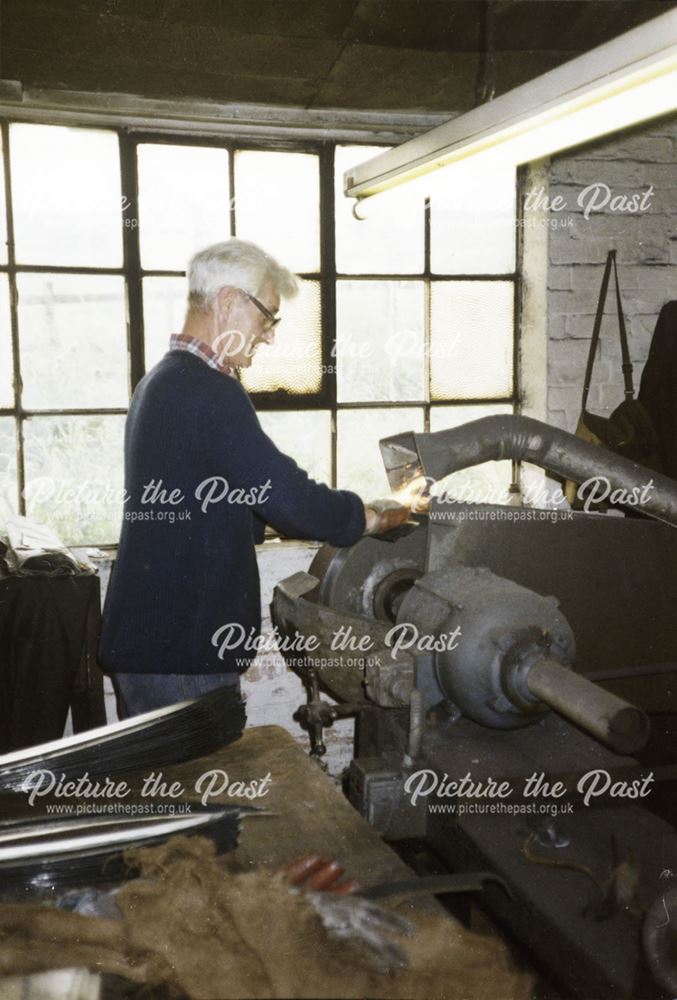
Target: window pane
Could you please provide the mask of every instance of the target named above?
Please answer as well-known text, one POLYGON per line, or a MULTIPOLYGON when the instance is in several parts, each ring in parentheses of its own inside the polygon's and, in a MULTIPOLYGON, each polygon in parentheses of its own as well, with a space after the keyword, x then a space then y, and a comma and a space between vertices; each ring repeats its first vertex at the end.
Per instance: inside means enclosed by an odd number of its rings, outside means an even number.
POLYGON ((128 368, 124 280, 117 276, 49 274, 18 274, 20 352, 24 387, 23 402, 29 408, 124 407, 128 401, 128 368))
POLYGON ((15 422, 13 417, 0 417, 0 529, 5 526, 7 517, 18 512, 17 454, 15 422))
POLYGON ((321 325, 321 305, 320 286, 318 282, 305 281, 300 283, 299 294, 292 300, 283 300, 281 308, 282 320, 276 328, 274 345, 261 344, 257 349, 251 368, 242 370, 242 383, 249 392, 273 391, 283 389, 295 394, 317 392, 321 387, 322 372, 321 325))
POLYGON ((231 235, 230 216, 229 153, 225 150, 209 148, 158 144, 143 144, 138 147, 139 199, 141 264, 144 269, 185 270, 189 259, 193 254, 211 244, 225 240, 231 235))
POLYGON ((516 178, 514 168, 486 168, 470 162, 451 166, 436 173, 431 198, 431 268, 434 273, 464 274, 507 273, 514 271, 515 259, 516 178))
POLYGON ((0 263, 7 263, 7 243, 6 212, 4 162, 2 154, 3 146, 3 138, 0 132, 0 196, 2 200, 0 203, 0 263))
POLYGON ((419 273, 424 269, 424 198, 419 194, 411 194, 405 185, 393 191, 365 202, 359 211, 367 217, 358 222, 353 215, 354 199, 347 199, 343 193, 343 173, 351 167, 384 151, 385 147, 348 146, 335 148, 336 251, 337 272, 346 274, 419 273))
MULTIPOLYGON (((478 503, 482 502, 507 503, 509 498, 508 489, 511 481, 512 465, 511 461, 499 461, 486 463, 454 473, 438 481, 432 492, 436 494, 443 493, 449 501, 478 503)), ((437 431, 452 428, 488 416, 513 413, 513 407, 508 404, 492 404, 488 405, 441 407, 430 407, 430 431, 437 431)))
POLYGON ((235 156, 235 202, 237 237, 255 242, 292 270, 303 272, 318 272, 320 267, 319 212, 319 161, 317 156, 308 154, 258 151, 240 151, 235 156))
POLYGON ((187 303, 187 288, 185 278, 173 277, 151 277, 143 279, 143 297, 145 352, 145 370, 148 371, 159 361, 169 348, 169 341, 171 334, 180 332, 183 326, 187 303))
POLYGON ((340 488, 350 489, 358 493, 365 501, 387 497, 391 494, 378 443, 383 438, 408 431, 421 432, 423 428, 423 409, 413 408, 389 408, 340 410, 337 415, 337 481, 340 488))
POLYGON ((10 125, 10 143, 16 256, 18 263, 118 267, 122 264, 122 232, 119 146, 116 134, 108 131, 27 124, 10 125))
POLYGON ((27 516, 52 527, 66 544, 111 544, 118 540, 122 509, 124 415, 97 415, 93 416, 34 417, 25 422, 26 500, 27 516))
POLYGON ((0 407, 14 407, 13 378, 13 368, 9 300, 9 292, 8 279, 6 275, 0 275, 0 407))
POLYGON ((513 384, 513 287, 511 282, 450 282, 433 283, 431 303, 431 398, 436 399, 455 399, 511 395, 513 384))
POLYGON ((312 410, 288 412, 274 411, 259 411, 258 416, 263 429, 272 439, 280 450, 291 456, 313 479, 331 485, 331 415, 329 411, 312 410))
POLYGON ((424 400, 426 396, 424 354, 424 287, 422 282, 339 281, 337 288, 337 335, 336 356, 338 401, 349 402, 424 400))

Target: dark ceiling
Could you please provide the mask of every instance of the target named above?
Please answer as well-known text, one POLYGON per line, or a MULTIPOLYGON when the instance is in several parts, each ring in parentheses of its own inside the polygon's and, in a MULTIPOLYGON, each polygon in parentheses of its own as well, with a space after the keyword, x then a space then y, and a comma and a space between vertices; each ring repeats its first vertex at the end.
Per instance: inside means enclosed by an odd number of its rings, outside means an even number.
POLYGON ((464 111, 492 94, 499 94, 675 6, 675 2, 652 0, 417 0, 0 0, 0 78, 20 81, 25 87, 123 93, 153 98, 197 98, 223 102, 384 111, 464 111))

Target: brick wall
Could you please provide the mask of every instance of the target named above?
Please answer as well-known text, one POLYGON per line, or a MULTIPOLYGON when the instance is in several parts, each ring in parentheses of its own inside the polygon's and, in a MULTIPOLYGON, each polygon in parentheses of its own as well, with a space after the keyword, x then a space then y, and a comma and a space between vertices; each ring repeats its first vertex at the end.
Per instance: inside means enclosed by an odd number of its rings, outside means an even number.
MULTIPOLYGON (((609 248, 616 250, 636 390, 647 355, 658 312, 664 303, 677 297, 677 117, 643 127, 621 138, 615 137, 552 160, 548 193, 548 421, 573 432, 577 422, 583 378, 605 258, 609 248)), ((609 295, 588 407, 606 416, 623 400, 617 323, 614 317, 615 300, 609 295)))

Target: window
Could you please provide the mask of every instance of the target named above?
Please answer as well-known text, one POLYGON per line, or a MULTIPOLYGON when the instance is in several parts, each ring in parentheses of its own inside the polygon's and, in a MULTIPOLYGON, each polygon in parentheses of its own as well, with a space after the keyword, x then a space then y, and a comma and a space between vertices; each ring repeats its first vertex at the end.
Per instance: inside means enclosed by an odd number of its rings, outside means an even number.
MULTIPOLYGON (((426 204, 404 188, 367 206, 367 220, 358 222, 342 192, 342 172, 380 148, 318 142, 275 149, 196 138, 157 136, 126 130, 3 123, 0 192, 6 209, 0 220, 0 522, 17 510, 54 527, 68 544, 112 544, 117 540, 122 510, 122 449, 124 417, 133 387, 166 351, 169 335, 182 326, 186 303, 185 265, 193 252, 233 234, 260 243, 300 276, 300 294, 284 306, 274 345, 258 351, 255 366, 241 375, 267 432, 316 479, 360 492, 366 500, 389 492, 377 445, 379 438, 406 430, 439 430, 485 414, 510 411, 515 405, 514 342, 516 289, 514 173, 484 179, 475 172, 426 204)), ((465 490, 471 480, 478 499, 510 481, 510 469, 502 463, 451 478, 465 490)))
MULTIPOLYGON (((335 167, 336 258, 337 268, 336 328, 337 486, 354 488, 366 498, 390 493, 377 445, 380 438, 404 431, 442 430, 484 416, 513 411, 517 394, 515 366, 516 241, 514 169, 497 172, 455 166, 439 184, 427 205, 406 186, 366 204, 364 221, 354 220, 351 203, 342 196, 342 172, 379 151, 378 147, 337 147, 335 167)), ((511 479, 510 463, 491 463, 448 477, 444 485, 449 492, 471 500, 497 499, 506 493, 511 479)))

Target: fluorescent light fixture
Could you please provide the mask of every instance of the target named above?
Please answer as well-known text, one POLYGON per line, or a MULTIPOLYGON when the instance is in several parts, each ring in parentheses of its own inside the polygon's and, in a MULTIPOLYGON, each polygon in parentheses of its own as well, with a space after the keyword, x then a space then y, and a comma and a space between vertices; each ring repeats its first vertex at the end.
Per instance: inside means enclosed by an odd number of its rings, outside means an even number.
POLYGON ((463 159, 494 151, 506 166, 527 162, 674 111, 677 107, 677 10, 672 10, 463 115, 355 167, 344 174, 344 192, 347 197, 366 198, 418 178, 463 159))

